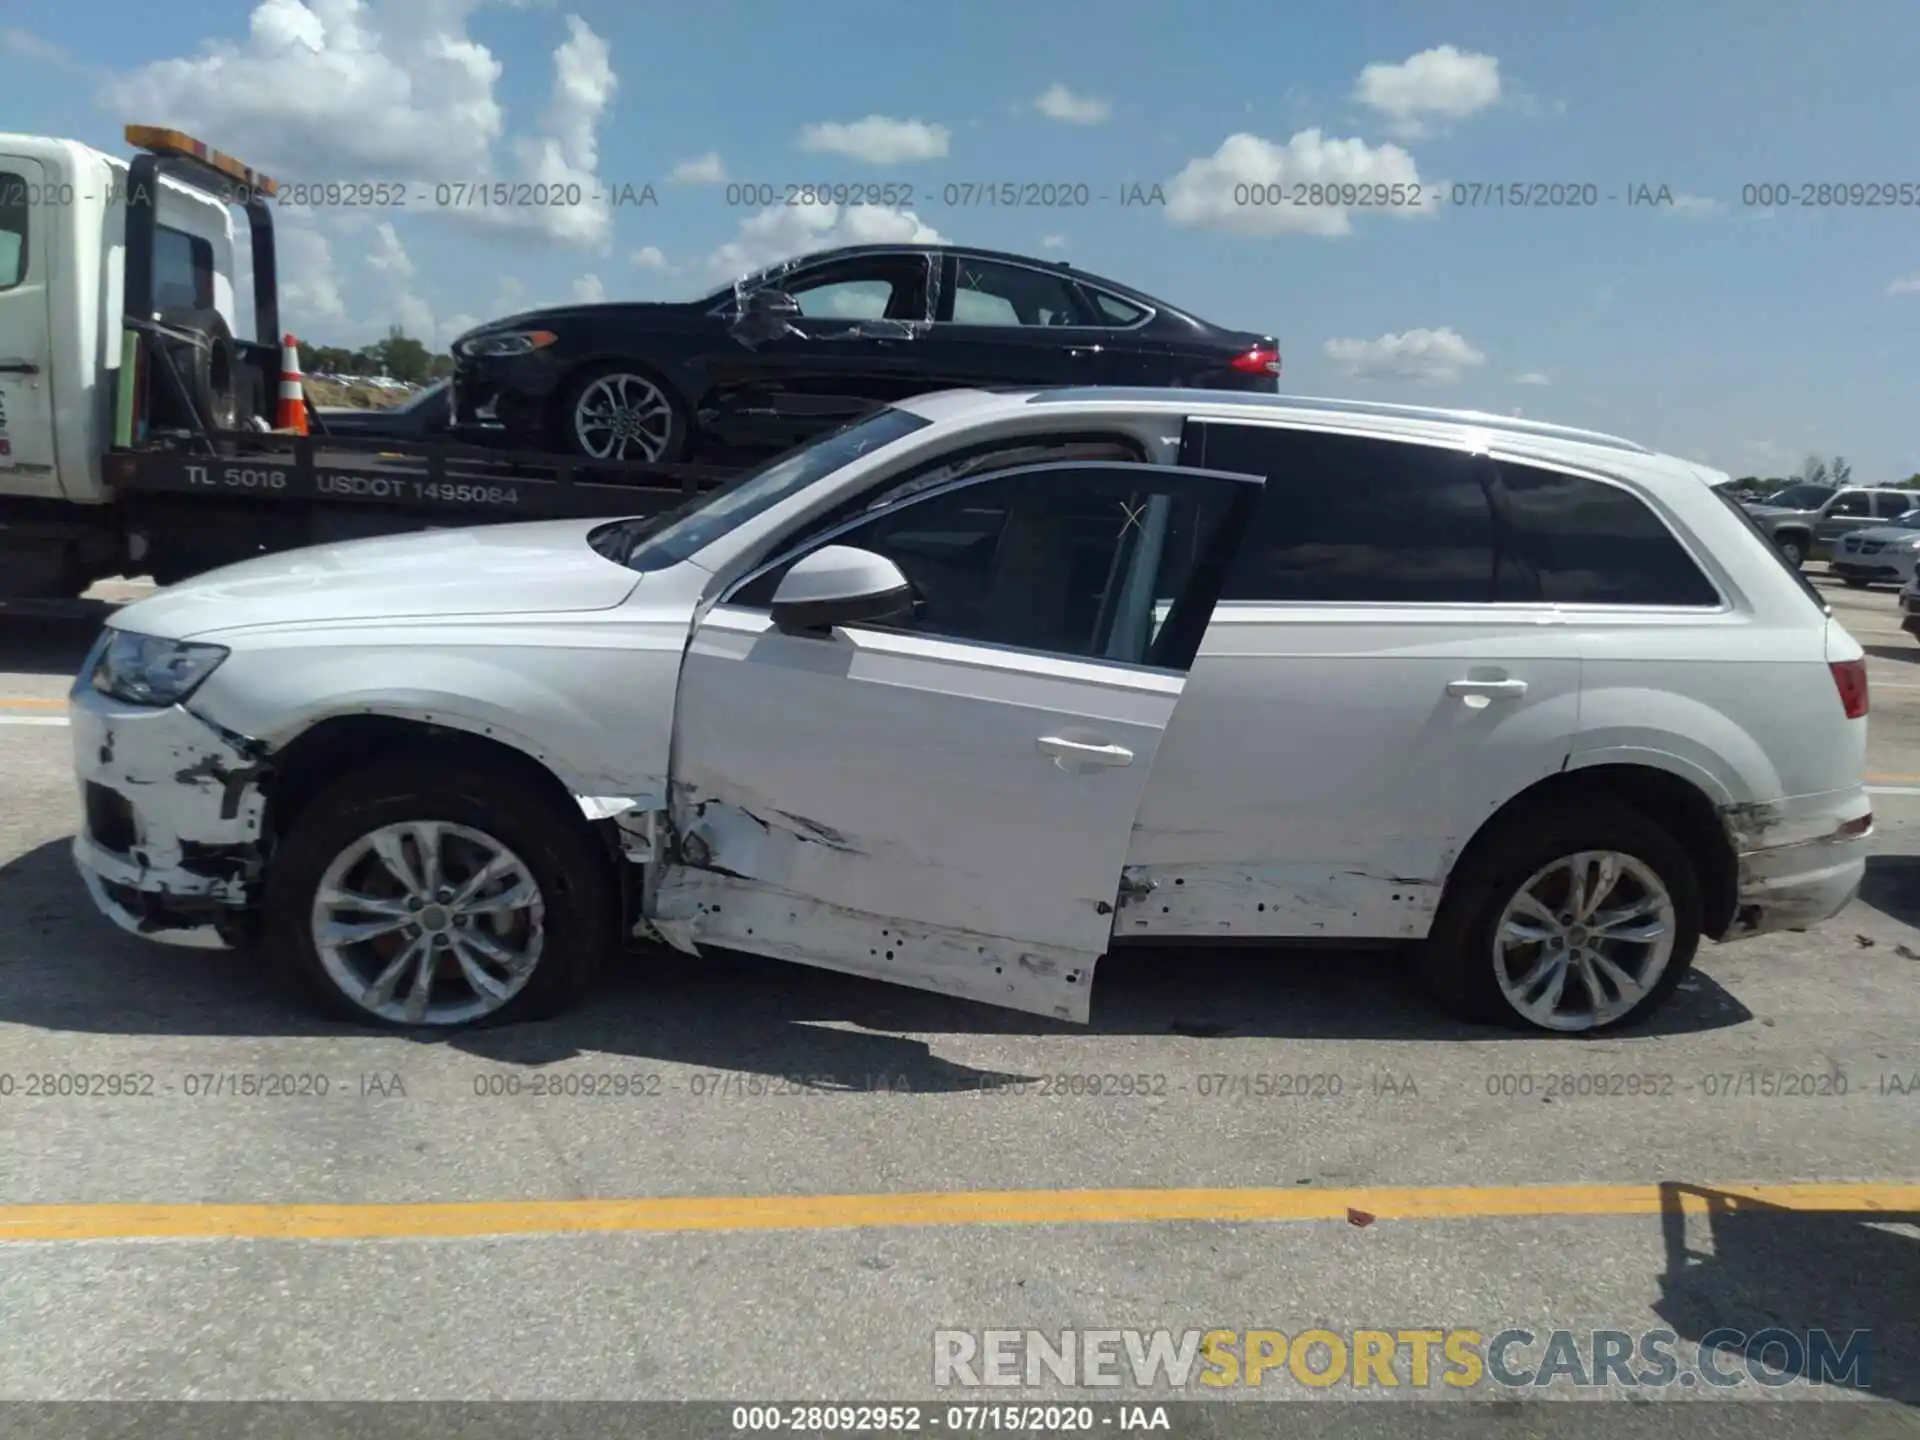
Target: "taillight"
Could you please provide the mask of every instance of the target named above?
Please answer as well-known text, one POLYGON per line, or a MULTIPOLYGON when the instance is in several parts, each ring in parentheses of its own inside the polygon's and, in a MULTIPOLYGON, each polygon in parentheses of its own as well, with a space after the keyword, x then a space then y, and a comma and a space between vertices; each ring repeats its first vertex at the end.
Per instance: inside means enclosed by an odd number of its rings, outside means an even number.
POLYGON ((1830 669, 1847 718, 1851 719, 1864 718, 1869 712, 1869 694, 1865 658, 1830 663, 1830 669))
POLYGON ((1277 375, 1282 374, 1281 355, 1276 347, 1256 347, 1236 356, 1231 362, 1232 368, 1243 373, 1277 375))

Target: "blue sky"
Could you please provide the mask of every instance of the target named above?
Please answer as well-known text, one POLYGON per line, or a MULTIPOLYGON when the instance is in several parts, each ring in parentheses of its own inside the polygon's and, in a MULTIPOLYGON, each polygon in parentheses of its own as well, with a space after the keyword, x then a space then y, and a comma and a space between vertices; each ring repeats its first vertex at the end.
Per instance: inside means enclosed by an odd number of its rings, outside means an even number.
POLYGON ((410 198, 405 209, 281 211, 288 318, 313 342, 360 342, 396 320, 443 343, 466 324, 534 303, 589 297, 652 299, 697 294, 734 268, 848 238, 942 237, 1071 260, 1222 322, 1280 336, 1289 391, 1480 407, 1614 430, 1739 473, 1787 473, 1810 451, 1846 454, 1863 480, 1920 471, 1920 204, 1874 209, 1743 204, 1746 184, 1888 182, 1920 191, 1920 6, 1906 0, 1790 5, 1757 0, 1608 0, 1579 14, 1502 0, 1367 4, 1218 0, 1204 6, 1068 0, 922 7, 865 0, 711 0, 681 5, 583 0, 174 0, 9 1, 0 18, 9 128, 71 136, 120 153, 123 121, 175 124, 290 181, 395 181, 410 198), (1420 184, 1420 211, 1298 209, 1281 221, 1234 202, 1236 185, 1320 181, 1420 184), (604 195, 653 193, 655 203, 486 213, 436 209, 436 185, 538 179, 604 195), (913 203, 890 210, 743 206, 726 185, 741 182, 911 185, 913 203), (1519 210, 1452 205, 1452 185, 1511 181, 1593 185, 1597 207, 1519 210), (959 203, 946 187, 1007 181, 1087 186, 1087 208, 993 209, 959 203), (1669 190, 1671 206, 1628 206, 1638 185, 1669 190), (1122 188, 1137 184, 1167 203, 1120 207, 1122 188))

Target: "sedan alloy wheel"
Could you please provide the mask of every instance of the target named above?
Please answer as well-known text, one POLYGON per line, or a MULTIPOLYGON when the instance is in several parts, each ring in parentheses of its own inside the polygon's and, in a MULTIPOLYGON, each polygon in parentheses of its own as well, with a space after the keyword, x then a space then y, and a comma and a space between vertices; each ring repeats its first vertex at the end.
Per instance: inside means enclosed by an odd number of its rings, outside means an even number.
POLYGON ((576 446, 585 455, 599 459, 657 462, 666 454, 673 439, 676 420, 674 408, 659 385, 639 374, 617 371, 596 377, 582 390, 573 407, 572 424, 576 446))

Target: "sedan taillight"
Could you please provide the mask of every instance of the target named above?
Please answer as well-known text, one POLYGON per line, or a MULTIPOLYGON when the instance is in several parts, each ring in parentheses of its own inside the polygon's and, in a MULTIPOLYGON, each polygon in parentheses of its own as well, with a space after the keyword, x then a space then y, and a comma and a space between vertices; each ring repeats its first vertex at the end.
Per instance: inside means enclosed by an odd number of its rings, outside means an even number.
POLYGON ((1233 369, 1244 373, 1255 374, 1278 375, 1282 373, 1281 354, 1276 347, 1256 347, 1236 356, 1231 363, 1233 369))

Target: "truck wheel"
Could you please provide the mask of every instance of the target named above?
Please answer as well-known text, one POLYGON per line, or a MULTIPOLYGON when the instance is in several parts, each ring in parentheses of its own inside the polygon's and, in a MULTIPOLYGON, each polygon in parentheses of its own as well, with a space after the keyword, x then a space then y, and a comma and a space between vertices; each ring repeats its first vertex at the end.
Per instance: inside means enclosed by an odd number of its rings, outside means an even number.
POLYGON ((552 419, 556 440, 566 452, 590 458, 645 463, 670 463, 682 458, 689 445, 691 426, 686 408, 664 381, 630 361, 589 367, 563 389, 552 419))
POLYGON ((569 1007, 587 990, 619 929, 609 863, 577 821, 523 780, 483 770, 432 764, 383 767, 335 784, 304 808, 271 864, 264 909, 269 947, 320 1007, 344 1018, 390 1028, 449 1030, 541 1018, 569 1007))
POLYGON ((1859 589, 1869 588, 1870 583, 1867 579, 1842 575, 1842 581, 1848 588, 1859 589))
MULTIPOLYGON (((184 334, 183 338, 169 338, 162 341, 202 423, 215 430, 232 430, 238 428, 239 384, 236 344, 226 321, 216 310, 178 306, 160 313, 160 324, 184 334)), ((163 382, 152 387, 160 404, 166 405, 167 388, 163 382)), ((191 418, 181 414, 171 417, 174 424, 188 426, 191 418)))
POLYGON ((1793 568, 1798 569, 1802 568, 1806 559, 1807 549, 1806 542, 1799 537, 1790 535, 1776 538, 1776 543, 1782 555, 1793 568))

